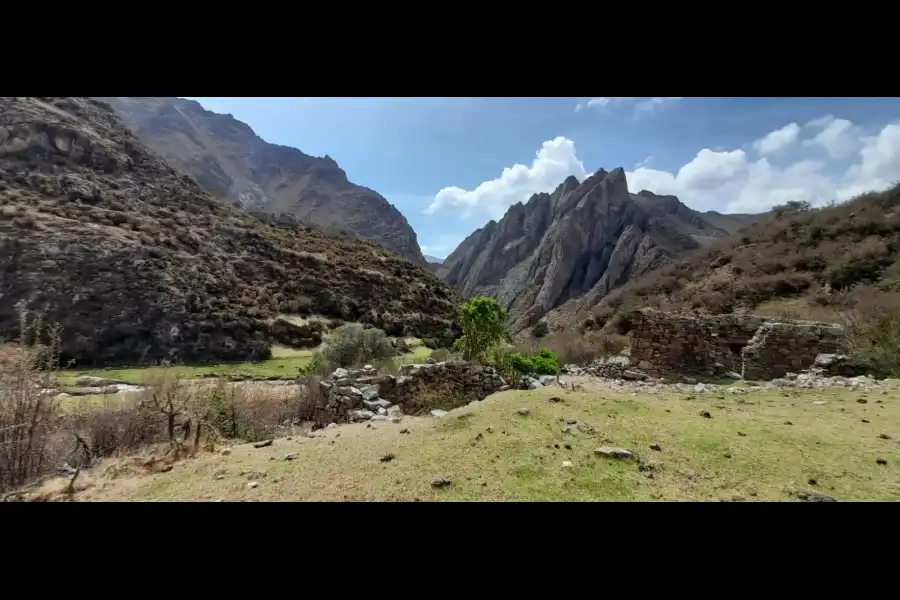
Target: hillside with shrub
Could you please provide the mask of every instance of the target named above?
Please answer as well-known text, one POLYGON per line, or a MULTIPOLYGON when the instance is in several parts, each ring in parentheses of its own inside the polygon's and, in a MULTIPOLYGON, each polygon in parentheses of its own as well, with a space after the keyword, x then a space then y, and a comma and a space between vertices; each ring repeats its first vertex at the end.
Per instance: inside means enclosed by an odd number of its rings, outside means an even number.
POLYGON ((187 362, 230 361, 267 358, 273 337, 312 341, 322 332, 272 330, 278 315, 313 315, 374 325, 392 336, 445 337, 459 303, 456 294, 427 270, 372 243, 330 236, 288 218, 258 217, 244 212, 202 190, 193 178, 173 168, 135 139, 107 104, 87 98, 3 97, 0 106, 0 340, 14 338, 20 330, 18 315, 21 308, 62 327, 62 361, 85 365, 143 364, 166 360, 187 362))
POLYGON ((816 307, 828 309, 845 305, 850 294, 857 300, 894 295, 900 283, 900 185, 886 191, 862 195, 844 204, 818 209, 796 202, 779 207, 756 224, 726 239, 695 251, 682 260, 663 267, 613 292, 594 305, 571 303, 552 316, 553 323, 584 323, 590 328, 607 326, 614 315, 645 306, 671 310, 694 310, 711 314, 750 310, 787 301, 803 308, 794 317, 802 317, 804 312, 815 312, 816 307))

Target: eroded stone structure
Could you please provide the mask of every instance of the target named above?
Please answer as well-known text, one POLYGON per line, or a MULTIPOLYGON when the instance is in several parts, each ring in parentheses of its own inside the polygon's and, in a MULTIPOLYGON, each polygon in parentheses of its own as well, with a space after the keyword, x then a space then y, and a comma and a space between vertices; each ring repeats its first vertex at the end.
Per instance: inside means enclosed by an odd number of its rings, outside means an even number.
POLYGON ((784 376, 787 372, 805 369, 813 365, 818 354, 837 352, 843 330, 837 325, 798 321, 790 322, 759 316, 734 314, 706 316, 689 313, 667 313, 646 309, 632 313, 631 348, 631 363, 651 376, 695 375, 713 375, 726 371, 734 372, 747 379, 770 379, 784 376))
POLYGON ((425 413, 433 409, 449 410, 466 404, 474 400, 482 400, 492 393, 509 388, 494 368, 464 361, 449 361, 430 364, 414 364, 401 366, 398 376, 378 374, 377 370, 369 366, 359 369, 339 369, 320 384, 323 394, 317 406, 316 423, 323 424, 353 420, 366 420, 374 418, 390 418, 400 414, 415 415, 425 413))

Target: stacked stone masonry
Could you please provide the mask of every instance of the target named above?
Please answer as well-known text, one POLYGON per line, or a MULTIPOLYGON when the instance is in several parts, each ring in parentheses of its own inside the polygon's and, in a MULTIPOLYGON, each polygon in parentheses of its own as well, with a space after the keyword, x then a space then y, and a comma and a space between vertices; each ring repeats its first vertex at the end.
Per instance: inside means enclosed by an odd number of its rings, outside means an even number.
POLYGON ((411 415, 426 413, 433 409, 449 410, 476 400, 480 401, 492 393, 509 388, 494 368, 463 361, 451 361, 428 364, 414 364, 401 366, 398 376, 381 374, 374 368, 368 365, 361 369, 338 369, 328 378, 320 383, 322 394, 317 405, 316 422, 320 424, 353 420, 368 420, 374 418, 391 418, 402 414, 411 415))
POLYGON ((699 375, 710 376, 727 371, 735 372, 747 379, 769 379, 783 377, 786 373, 812 367, 818 354, 836 352, 840 345, 843 330, 837 325, 798 321, 790 322, 752 315, 725 315, 705 316, 687 313, 667 313, 645 309, 632 313, 631 348, 631 363, 651 376, 699 375))

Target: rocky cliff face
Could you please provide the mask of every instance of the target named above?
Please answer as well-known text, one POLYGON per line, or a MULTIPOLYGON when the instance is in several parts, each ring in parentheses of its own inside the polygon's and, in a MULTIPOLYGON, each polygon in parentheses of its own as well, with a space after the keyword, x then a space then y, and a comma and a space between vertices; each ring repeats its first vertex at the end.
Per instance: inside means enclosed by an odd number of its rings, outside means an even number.
POLYGON ((266 143, 248 125, 232 117, 207 111, 198 102, 176 98, 104 97, 100 99, 110 104, 140 138, 171 164, 192 175, 206 189, 246 209, 274 214, 288 213, 304 222, 328 229, 346 230, 377 243, 419 264, 425 264, 415 233, 401 213, 377 192, 350 182, 342 169, 328 156, 320 158, 307 155, 295 148, 266 143))
POLYGON ((585 297, 600 298, 614 288, 700 246, 695 236, 712 238, 728 236, 727 232, 703 220, 701 216, 670 196, 657 196, 648 192, 635 195, 629 193, 624 171, 617 168, 611 172, 601 170, 579 183, 575 177, 568 177, 552 194, 536 194, 525 204, 515 204, 499 222, 491 221, 464 240, 437 271, 438 275, 461 291, 464 296, 489 295, 497 299, 514 314, 516 330, 530 326, 555 307, 585 297))
POLYGON ((281 315, 319 314, 332 319, 368 322, 394 335, 439 336, 452 325, 459 298, 425 268, 371 243, 324 234, 285 215, 263 219, 240 210, 201 189, 193 178, 170 166, 133 136, 107 105, 88 98, 1 98, 0 103, 0 341, 18 335, 18 305, 62 326, 63 357, 86 365, 151 363, 162 360, 197 362, 266 358, 274 335, 272 320, 281 315))

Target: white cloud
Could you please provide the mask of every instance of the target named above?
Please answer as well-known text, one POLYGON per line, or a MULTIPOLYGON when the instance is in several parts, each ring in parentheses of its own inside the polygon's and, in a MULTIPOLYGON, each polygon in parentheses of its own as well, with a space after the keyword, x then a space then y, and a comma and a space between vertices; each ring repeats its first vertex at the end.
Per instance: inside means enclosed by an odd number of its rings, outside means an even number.
POLYGON ((575 110, 577 112, 586 108, 590 108, 601 109, 613 103, 632 101, 635 98, 628 97, 597 97, 577 104, 575 110))
POLYGON ((577 159, 574 141, 564 137, 558 137, 552 140, 544 142, 530 166, 519 164, 504 169, 498 178, 480 183, 474 190, 467 190, 457 187, 448 187, 439 191, 425 211, 426 215, 441 212, 453 212, 465 218, 477 212, 485 212, 495 219, 501 218, 509 207, 517 202, 526 201, 535 193, 549 193, 562 183, 566 177, 572 175, 582 180, 586 174, 583 164, 577 159))
MULTIPOLYGON (((626 174, 630 190, 635 193, 645 189, 661 194, 674 194, 696 211, 717 210, 721 212, 761 212, 791 200, 807 201, 817 206, 847 200, 863 192, 884 189, 900 181, 900 119, 870 134, 856 124, 839 125, 840 136, 835 133, 834 125, 846 121, 832 117, 798 128, 796 143, 804 132, 813 136, 798 146, 801 156, 794 162, 780 162, 765 154, 754 160, 744 149, 703 149, 690 161, 673 173, 647 167, 648 159, 626 174), (819 137, 824 131, 831 131, 830 137, 819 137)), ((505 169, 498 178, 483 182, 470 191, 456 187, 444 188, 435 197, 426 210, 427 214, 446 213, 465 217, 479 212, 498 220, 513 203, 526 200, 534 193, 552 191, 570 174, 582 181, 587 173, 577 156, 574 142, 562 136, 544 143, 530 166, 518 164, 505 169)), ((754 147, 774 151, 776 133, 785 132, 783 128, 758 139, 754 147)), ((602 165, 609 170, 619 165, 602 165)), ((782 143, 789 136, 781 135, 782 143)))
POLYGON ((811 127, 821 129, 817 135, 811 139, 804 141, 804 145, 814 148, 818 147, 824 149, 833 159, 840 159, 848 157, 861 149, 863 141, 861 129, 846 119, 836 119, 830 116, 810 122, 811 127))
POLYGON ((680 97, 655 97, 639 102, 635 107, 635 119, 639 118, 643 115, 651 115, 664 105, 673 102, 683 99, 680 97))
POLYGON ((637 101, 634 107, 634 115, 635 119, 645 116, 651 115, 664 105, 682 99, 681 97, 656 97, 641 99, 634 97, 597 97, 577 104, 575 108, 576 112, 589 108, 600 110, 604 110, 615 105, 629 103, 637 101))
POLYGON ((791 145, 799 139, 801 128, 797 123, 793 122, 780 129, 771 132, 762 138, 754 142, 753 146, 760 155, 772 154, 791 145))
MULTIPOLYGON (((804 200, 820 206, 835 201, 844 201, 865 191, 885 189, 900 180, 900 121, 887 125, 875 135, 865 135, 862 128, 846 120, 828 116, 808 123, 804 127, 817 133, 801 145, 809 155, 784 166, 773 162, 766 155, 752 161, 744 150, 700 150, 695 158, 674 173, 641 167, 627 174, 630 190, 635 192, 645 189, 662 194, 674 194, 691 207, 698 210, 718 210, 724 212, 760 212, 790 200, 804 200)), ((796 141, 801 134, 800 127, 793 124, 762 137, 753 144, 759 153, 765 155, 796 141), (789 127, 796 132, 796 137, 784 132, 789 127)))

